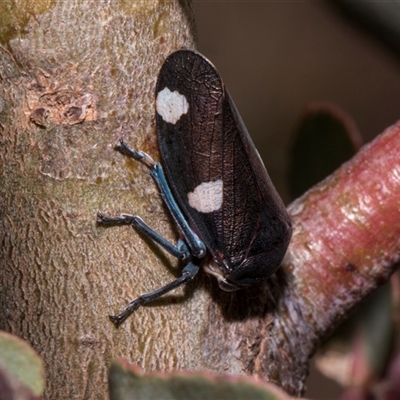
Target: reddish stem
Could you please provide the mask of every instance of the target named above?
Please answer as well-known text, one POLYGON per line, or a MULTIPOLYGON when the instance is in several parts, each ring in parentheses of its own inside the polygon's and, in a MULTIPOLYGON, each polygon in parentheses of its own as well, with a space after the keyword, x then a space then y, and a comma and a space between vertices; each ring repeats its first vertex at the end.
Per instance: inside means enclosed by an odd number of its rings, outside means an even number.
POLYGON ((294 234, 288 255, 290 271, 297 296, 303 307, 302 311, 314 328, 317 336, 330 330, 343 315, 378 286, 387 281, 400 258, 400 121, 387 130, 371 143, 363 147, 357 155, 334 173, 290 205, 289 210, 293 218, 294 234))

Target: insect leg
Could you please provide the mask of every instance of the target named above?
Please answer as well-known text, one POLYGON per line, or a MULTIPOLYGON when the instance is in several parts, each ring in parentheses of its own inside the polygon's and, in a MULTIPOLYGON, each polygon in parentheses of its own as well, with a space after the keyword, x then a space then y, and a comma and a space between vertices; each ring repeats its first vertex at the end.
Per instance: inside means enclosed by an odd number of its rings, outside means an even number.
POLYGON ((100 212, 98 212, 97 217, 97 223, 103 225, 112 224, 130 225, 134 226, 137 230, 141 232, 158 244, 163 248, 169 253, 175 257, 182 260, 189 258, 191 254, 185 243, 181 241, 179 241, 177 246, 175 246, 147 225, 140 217, 127 214, 123 214, 117 217, 106 217, 100 212))
POLYGON ((123 312, 115 316, 109 316, 110 320, 114 323, 116 327, 119 327, 122 322, 134 311, 142 305, 150 302, 158 298, 191 280, 196 275, 199 270, 199 265, 196 264, 195 261, 190 261, 184 268, 180 277, 168 284, 157 290, 145 294, 140 296, 129 303, 129 304, 123 312))
POLYGON ((143 152, 130 149, 121 138, 119 144, 115 148, 115 149, 125 155, 143 163, 150 169, 152 176, 160 191, 163 200, 167 206, 171 214, 181 231, 193 255, 198 258, 203 258, 206 252, 206 248, 204 244, 190 227, 174 198, 171 191, 164 174, 161 164, 156 162, 147 154, 143 152))

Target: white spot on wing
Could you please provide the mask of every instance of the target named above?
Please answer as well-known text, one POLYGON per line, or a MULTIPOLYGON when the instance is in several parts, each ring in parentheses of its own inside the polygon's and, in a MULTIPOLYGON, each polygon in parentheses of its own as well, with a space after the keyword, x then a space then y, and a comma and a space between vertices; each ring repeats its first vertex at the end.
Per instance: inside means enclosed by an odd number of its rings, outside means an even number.
POLYGON ((172 92, 166 87, 158 93, 156 100, 156 109, 158 114, 162 117, 164 121, 174 124, 179 120, 182 115, 188 113, 189 105, 185 96, 176 91, 172 92))
POLYGON ((193 208, 200 212, 205 213, 209 213, 217 210, 221 208, 223 197, 223 184, 222 180, 216 180, 218 181, 204 182, 202 183, 195 188, 193 192, 189 192, 188 195, 189 205, 193 208))

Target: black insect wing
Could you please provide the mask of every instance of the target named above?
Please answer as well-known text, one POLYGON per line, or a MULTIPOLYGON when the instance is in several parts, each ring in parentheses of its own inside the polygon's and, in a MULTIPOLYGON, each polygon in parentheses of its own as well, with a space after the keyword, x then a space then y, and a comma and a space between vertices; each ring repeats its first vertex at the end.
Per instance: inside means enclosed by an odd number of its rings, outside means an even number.
POLYGON ((161 69, 156 87, 157 131, 162 162, 172 192, 178 204, 214 258, 216 264, 204 267, 206 271, 216 276, 220 283, 221 288, 240 287, 257 283, 270 275, 279 267, 291 237, 291 223, 285 208, 271 181, 239 115, 214 66, 200 54, 189 50, 181 50, 170 55, 161 69))

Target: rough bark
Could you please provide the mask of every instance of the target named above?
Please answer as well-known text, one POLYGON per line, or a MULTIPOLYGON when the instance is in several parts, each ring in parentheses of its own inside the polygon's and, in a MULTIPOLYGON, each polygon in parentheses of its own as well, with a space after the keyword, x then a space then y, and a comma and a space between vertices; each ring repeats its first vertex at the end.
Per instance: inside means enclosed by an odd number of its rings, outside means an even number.
MULTIPOLYGON (((179 311, 180 305, 165 307, 165 312, 149 309, 117 331, 108 319, 108 314, 118 312, 130 298, 171 279, 171 273, 164 265, 166 258, 159 258, 142 238, 129 228, 103 229, 95 226, 97 209, 114 215, 123 212, 136 212, 172 240, 175 236, 147 170, 139 165, 128 162, 111 148, 122 135, 129 144, 148 152, 157 159, 157 149, 154 127, 154 85, 161 63, 170 52, 182 46, 194 47, 191 5, 183 1, 53 1, 37 10, 36 3, 24 2, 8 9, 4 1, 0 69, 1 185, 0 189, 1 237, 1 328, 27 339, 44 358, 47 372, 47 399, 105 399, 107 367, 112 357, 124 356, 148 369, 194 366, 196 358, 188 356, 194 344, 186 336, 187 326, 202 326, 196 322, 199 317, 195 312, 179 311)), ((189 309, 198 303, 193 299, 189 309)))
POLYGON ((213 372, 250 373, 278 384, 292 394, 302 393, 307 372, 308 360, 321 339, 357 303, 380 284, 387 280, 399 257, 400 129, 397 125, 359 153, 353 160, 290 206, 294 227, 294 236, 283 268, 263 286, 232 294, 220 292, 213 280, 201 276, 181 290, 149 307, 143 307, 118 330, 108 321, 108 314, 120 311, 129 299, 160 286, 179 274, 180 268, 147 240, 127 227, 110 229, 97 227, 95 223, 97 209, 113 215, 123 212, 136 213, 173 242, 176 234, 145 167, 126 160, 111 148, 121 135, 132 146, 158 157, 154 126, 154 86, 159 67, 168 53, 182 46, 193 47, 194 40, 190 7, 184 2, 120 1, 93 1, 82 2, 58 1, 41 3, 41 10, 32 8, 11 12, 3 30, 0 64, 0 146, 2 184, 0 188, 1 238, 1 304, 0 327, 28 340, 45 359, 47 374, 47 399, 105 399, 107 367, 112 357, 124 357, 146 370, 203 369, 213 372))

